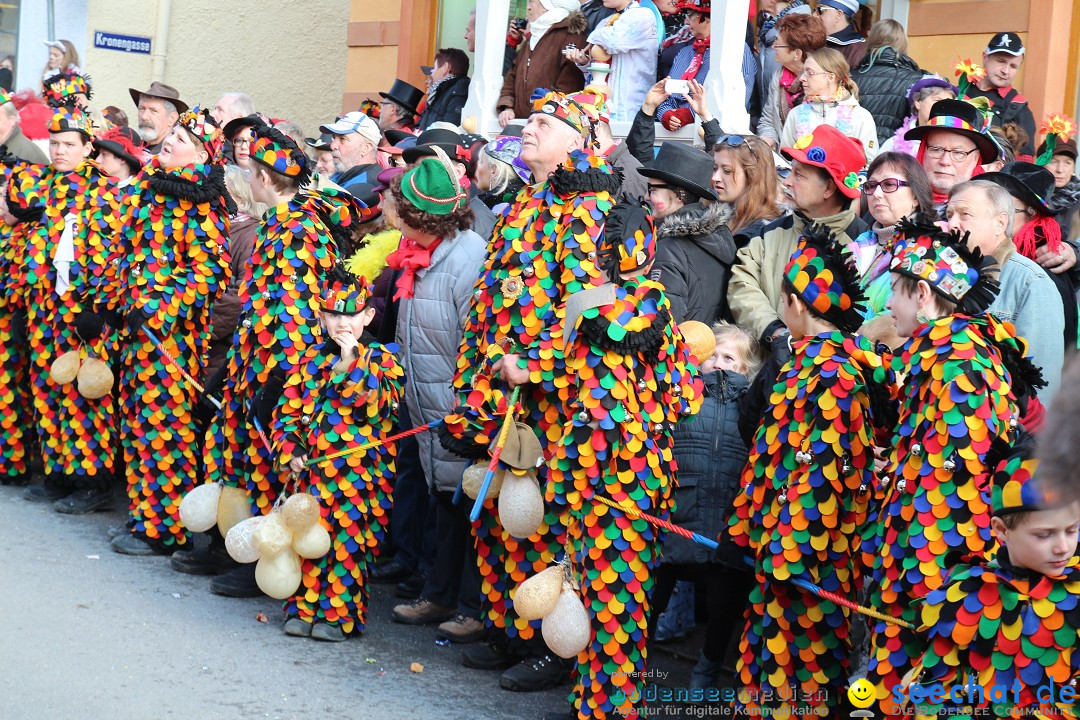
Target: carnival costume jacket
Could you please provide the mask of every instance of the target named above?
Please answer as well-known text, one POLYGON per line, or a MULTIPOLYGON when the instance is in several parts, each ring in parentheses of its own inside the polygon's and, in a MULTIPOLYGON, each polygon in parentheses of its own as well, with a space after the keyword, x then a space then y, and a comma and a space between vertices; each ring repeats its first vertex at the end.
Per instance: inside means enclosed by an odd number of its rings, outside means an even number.
POLYGON ((129 328, 120 375, 122 415, 121 426, 128 482, 129 526, 134 534, 161 545, 185 544, 190 537, 178 518, 179 501, 193 486, 200 471, 202 441, 196 435, 196 424, 192 411, 197 402, 197 391, 179 370, 199 378, 210 343, 212 303, 228 286, 228 218, 234 206, 226 191, 222 166, 197 164, 174 169, 165 169, 155 159, 143 169, 120 211, 118 237, 108 307, 124 317, 129 328), (167 358, 142 329, 148 328, 171 358, 167 358))
POLYGON ((596 501, 598 495, 623 506, 667 519, 673 509, 676 469, 672 448, 673 424, 697 412, 702 404, 704 385, 674 324, 662 285, 639 278, 615 287, 613 303, 584 310, 577 328, 566 328, 574 337, 566 341, 566 371, 571 383, 564 432, 550 461, 547 501, 568 511, 567 544, 593 630, 592 642, 578 658, 573 703, 580 717, 628 717, 640 703, 645 678, 647 628, 654 567, 658 565, 662 531, 643 520, 596 501))
MULTIPOLYGON (((490 368, 504 352, 520 353, 530 372, 530 383, 523 388, 524 421, 538 432, 546 457, 551 456, 563 433, 568 384, 561 336, 552 332, 562 321, 564 300, 577 291, 605 284, 596 260, 596 243, 620 187, 619 177, 602 157, 576 151, 547 181, 524 188, 502 216, 489 243, 485 267, 477 283, 459 354, 454 386, 460 407, 440 429, 440 440, 450 449, 467 457, 483 457, 495 437, 510 394, 490 368)), ((551 505, 538 532, 524 541, 511 536, 501 527, 494 501, 488 499, 483 516, 474 524, 483 592, 489 604, 484 624, 505 629, 509 637, 529 640, 539 628, 540 621, 527 622, 514 615, 510 591, 532 574, 547 567, 562 549, 562 523, 551 505)), ((547 475, 541 467, 540 478, 542 487, 547 475)))
POLYGON ((788 582, 792 579, 804 580, 844 597, 855 597, 862 584, 860 545, 875 491, 874 447, 885 440, 896 414, 888 412, 888 399, 874 399, 895 385, 895 377, 867 339, 835 331, 794 341, 792 357, 780 372, 769 401, 770 406, 756 435, 729 524, 730 539, 750 553, 757 579, 746 613, 746 625, 740 642, 739 685, 750 691, 742 703, 748 707, 786 707, 798 714, 808 708, 834 704, 848 681, 850 611, 788 582))
MULTIPOLYGON (((331 535, 331 549, 324 558, 302 561, 303 582, 296 595, 285 602, 286 614, 306 621, 338 624, 346 634, 363 632, 368 598, 367 576, 388 526, 397 448, 393 444, 377 446, 315 465, 298 476, 296 492, 309 492, 319 500, 323 525, 331 535)), ((280 466, 286 468, 292 459, 306 455, 315 458, 380 440, 390 435, 402 395, 403 372, 395 357, 396 345, 359 345, 357 358, 351 363, 341 362, 339 345, 331 340, 308 348, 288 376, 272 434, 280 466)))

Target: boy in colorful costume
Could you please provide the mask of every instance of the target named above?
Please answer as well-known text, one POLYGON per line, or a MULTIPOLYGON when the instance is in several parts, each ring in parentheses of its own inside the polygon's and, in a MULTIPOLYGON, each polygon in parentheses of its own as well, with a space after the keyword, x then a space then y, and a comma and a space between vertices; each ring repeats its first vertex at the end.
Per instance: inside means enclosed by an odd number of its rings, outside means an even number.
POLYGON ((368 595, 367 576, 385 533, 391 501, 395 448, 393 444, 377 446, 305 468, 306 460, 381 440, 391 433, 401 398, 403 373, 395 356, 397 345, 360 344, 360 336, 375 315, 368 283, 337 266, 326 274, 320 304, 325 341, 308 346, 287 377, 272 433, 280 467, 297 475, 297 492, 310 492, 320 500, 323 524, 331 533, 331 549, 322 559, 302 561, 303 580, 299 591, 285 603, 286 634, 339 642, 364 630, 368 595))
MULTIPOLYGON (((321 334, 318 321, 319 293, 326 273, 332 269, 341 253, 351 249, 350 228, 364 220, 368 211, 346 194, 308 194, 302 190, 310 179, 310 160, 292 141, 275 128, 257 127, 249 156, 252 163, 250 181, 255 199, 270 206, 258 228, 251 257, 236 292, 244 305, 221 378, 211 380, 207 387, 213 392, 223 382, 222 411, 216 415, 206 435, 208 480, 247 489, 254 513, 266 514, 280 493, 287 473, 276 465, 273 451, 262 441, 253 412, 265 404, 264 416, 276 404, 286 377, 294 370, 309 347, 319 342, 321 334)), ((212 583, 213 591, 240 596, 257 594, 252 565, 242 565, 212 583)), ((271 428, 263 422, 261 429, 264 434, 271 428)))
MULTIPOLYGON (((892 261, 893 287, 888 306, 896 319, 898 335, 910 338, 894 361, 894 371, 906 373, 898 425, 884 479, 885 495, 876 524, 877 535, 864 554, 873 566, 869 606, 887 615, 915 624, 918 610, 911 605, 942 585, 948 572, 965 554, 990 558, 998 547, 990 531, 990 493, 986 455, 995 441, 1008 443, 1015 437, 1020 411, 1016 397, 1026 398, 1045 382, 1025 355, 1026 346, 1008 323, 1001 323, 985 311, 999 290, 991 276, 993 261, 966 245, 966 235, 945 232, 934 226, 901 221, 892 261)), ((877 698, 884 701, 892 692, 923 648, 897 624, 874 622, 868 679, 877 686, 877 698)))
MULTIPOLYGON (((538 182, 523 189, 503 214, 489 243, 486 264, 477 284, 461 347, 454 385, 461 406, 438 430, 444 446, 460 455, 474 458, 485 457, 506 412, 510 388, 496 377, 523 385, 524 422, 539 432, 546 458, 552 455, 563 434, 568 386, 561 338, 551 332, 562 323, 562 306, 570 295, 606 283, 598 265, 596 243, 621 182, 607 161, 582 149, 594 140, 595 94, 566 95, 539 90, 534 94, 533 113, 524 131, 523 159, 538 182)), ((558 507, 549 505, 541 528, 528 539, 513 538, 501 525, 494 501, 487 499, 480 520, 474 523, 483 592, 489 603, 484 621, 491 634, 491 644, 468 647, 462 659, 467 666, 501 670, 514 663, 517 655, 543 653, 536 635, 541 623, 517 618, 509 593, 526 578, 548 566, 563 547, 558 507), (510 648, 504 634, 517 646, 510 648)), ((510 689, 539 689, 560 682, 566 671, 560 659, 548 654, 507 671, 501 682, 510 689)), ((542 468, 539 480, 543 488, 546 478, 542 468)))
POLYGON ((646 667, 646 645, 653 572, 659 561, 661 530, 634 515, 611 508, 598 498, 666 519, 673 508, 676 467, 672 451, 673 424, 697 412, 702 402, 703 384, 674 325, 662 285, 646 279, 656 251, 655 231, 647 207, 620 204, 609 213, 597 253, 608 284, 571 296, 565 314, 565 369, 571 383, 563 434, 549 462, 548 502, 567 512, 567 550, 580 577, 581 590, 593 631, 591 643, 578 658, 572 702, 578 718, 628 717, 640 707, 646 667))
POLYGON ((58 512, 85 513, 108 508, 111 504, 111 481, 114 476, 116 451, 115 402, 112 393, 98 399, 83 398, 74 381, 61 385, 50 377, 51 364, 70 350, 109 361, 114 350, 115 330, 107 331, 90 310, 107 269, 113 211, 109 177, 89 157, 92 151, 93 132, 89 118, 78 109, 58 108, 49 126, 51 163, 47 168, 16 173, 11 180, 22 207, 39 206, 43 211, 38 220, 25 223, 19 230, 22 258, 19 283, 27 317, 26 323, 35 416, 46 481, 26 491, 27 500, 53 503, 58 512))
POLYGON ((980 697, 994 686, 1007 690, 1000 704, 1045 718, 1076 718, 1075 702, 1057 703, 1063 690, 1075 692, 1080 665, 1080 570, 1075 557, 1080 513, 1077 502, 1050 505, 1040 490, 1032 444, 1025 441, 999 463, 993 476, 991 527, 1001 546, 993 560, 978 558, 952 568, 944 585, 929 593, 920 610, 923 632, 927 634, 928 647, 908 677, 924 687, 938 683, 947 688, 974 683, 981 691, 972 705, 989 709, 992 698, 980 697), (1052 700, 1046 696, 1046 688, 1054 688, 1052 700))
POLYGON ((736 496, 728 530, 732 542, 751 554, 757 579, 746 614, 746 624, 740 643, 738 703, 753 712, 768 709, 805 713, 812 708, 835 707, 847 683, 850 650, 850 611, 790 583, 800 578, 844 597, 855 597, 862 585, 860 545, 877 482, 874 470, 874 446, 885 444, 895 413, 891 406, 895 378, 870 342, 856 333, 865 301, 850 254, 823 225, 807 228, 785 268, 782 282, 784 322, 792 334, 792 355, 774 384, 764 422, 757 431, 743 478, 743 491, 736 496))
POLYGON ((225 139, 208 114, 198 108, 183 113, 162 146, 162 150, 143 170, 121 208, 106 314, 122 318, 128 332, 120 378, 122 414, 121 428, 128 482, 129 510, 128 531, 112 538, 113 550, 133 555, 170 554, 188 542, 189 534, 177 517, 181 498, 193 487, 201 465, 200 448, 193 411, 198 401, 197 388, 184 376, 199 377, 209 348, 212 303, 225 290, 229 277, 227 250, 230 213, 236 209, 225 187, 221 150, 225 139))
POLYGON ((92 90, 89 76, 74 72, 60 72, 43 81, 44 83, 42 97, 49 106, 56 109, 63 108, 73 109, 77 108, 85 113, 89 113, 89 100, 92 96, 92 90))

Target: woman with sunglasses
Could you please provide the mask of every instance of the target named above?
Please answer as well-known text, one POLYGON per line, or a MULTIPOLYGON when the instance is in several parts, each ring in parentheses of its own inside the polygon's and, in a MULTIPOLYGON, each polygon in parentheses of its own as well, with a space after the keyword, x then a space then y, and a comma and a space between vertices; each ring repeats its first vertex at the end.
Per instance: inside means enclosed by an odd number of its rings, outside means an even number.
POLYGON ((733 234, 737 248, 745 246, 751 238, 759 234, 764 226, 782 214, 777 202, 779 188, 778 179, 771 151, 761 139, 754 136, 730 135, 721 136, 713 148, 713 163, 712 187, 721 203, 727 203, 735 213, 727 225, 733 234))
POLYGON ((869 213, 875 219, 871 228, 855 238, 851 246, 861 284, 867 299, 865 316, 868 321, 887 312, 886 305, 891 294, 890 275, 893 241, 896 225, 902 218, 909 218, 918 213, 928 217, 933 217, 934 209, 930 184, 923 168, 912 156, 902 153, 882 153, 869 165, 866 182, 860 188, 869 213))
POLYGON ((800 138, 810 135, 817 126, 824 124, 831 125, 845 135, 859 140, 862 144, 867 160, 872 160, 879 150, 875 119, 867 110, 859 105, 859 90, 850 76, 850 69, 842 53, 832 48, 820 48, 806 58, 802 72, 799 77, 803 92, 803 102, 788 115, 780 135, 780 146, 794 146, 800 138))

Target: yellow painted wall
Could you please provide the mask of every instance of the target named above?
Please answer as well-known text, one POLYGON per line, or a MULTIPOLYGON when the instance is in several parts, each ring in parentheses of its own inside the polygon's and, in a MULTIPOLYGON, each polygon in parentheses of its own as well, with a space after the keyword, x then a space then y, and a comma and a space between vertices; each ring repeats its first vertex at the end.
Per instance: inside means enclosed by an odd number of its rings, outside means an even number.
MULTIPOLYGON (((288 0, 173 0, 163 81, 177 88, 184 102, 212 106, 224 91, 242 91, 252 96, 261 112, 295 121, 309 136, 317 132, 317 125, 338 116, 345 78, 347 25, 350 8, 349 0, 323 0, 300 2, 288 0)), ((94 106, 117 105, 133 120, 135 107, 127 91, 128 87, 146 88, 151 80, 151 56, 92 48, 94 30, 153 37, 156 27, 158 0, 88 0, 88 47, 85 68, 94 81, 94 106)))

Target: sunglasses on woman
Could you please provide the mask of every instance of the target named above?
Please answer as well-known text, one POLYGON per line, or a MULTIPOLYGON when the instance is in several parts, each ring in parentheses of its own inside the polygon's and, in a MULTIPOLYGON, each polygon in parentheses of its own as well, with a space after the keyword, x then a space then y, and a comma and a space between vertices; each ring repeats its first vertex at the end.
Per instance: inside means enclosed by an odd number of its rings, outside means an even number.
POLYGON ((895 192, 901 187, 908 187, 910 183, 892 178, 888 178, 881 181, 868 181, 862 184, 862 193, 868 196, 871 195, 880 187, 884 193, 890 194, 895 192))

